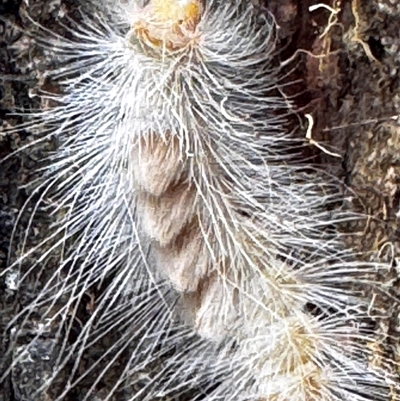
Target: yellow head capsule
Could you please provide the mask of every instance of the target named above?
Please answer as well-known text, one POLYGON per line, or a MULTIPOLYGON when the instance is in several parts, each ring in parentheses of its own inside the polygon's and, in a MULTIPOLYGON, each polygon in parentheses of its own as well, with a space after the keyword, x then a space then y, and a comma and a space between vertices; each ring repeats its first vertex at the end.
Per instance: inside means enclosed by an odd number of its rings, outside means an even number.
POLYGON ((155 17, 161 21, 176 23, 186 23, 190 21, 195 21, 199 19, 200 9, 200 3, 196 0, 153 0, 152 5, 155 17))
POLYGON ((152 0, 148 6, 142 12, 138 21, 136 21, 133 27, 138 37, 152 46, 161 47, 165 47, 171 50, 175 50, 184 47, 192 38, 202 13, 202 7, 201 0, 152 0))

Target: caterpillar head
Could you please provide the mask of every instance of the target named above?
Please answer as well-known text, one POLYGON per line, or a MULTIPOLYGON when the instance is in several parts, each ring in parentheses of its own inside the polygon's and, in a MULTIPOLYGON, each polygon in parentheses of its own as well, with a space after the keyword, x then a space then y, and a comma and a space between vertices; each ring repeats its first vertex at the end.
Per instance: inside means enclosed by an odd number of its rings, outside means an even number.
POLYGON ((195 36, 195 32, 203 11, 203 5, 201 0, 151 0, 149 4, 139 14, 139 18, 133 23, 133 30, 138 38, 147 44, 153 47, 164 48, 171 50, 177 50, 186 46, 195 36))

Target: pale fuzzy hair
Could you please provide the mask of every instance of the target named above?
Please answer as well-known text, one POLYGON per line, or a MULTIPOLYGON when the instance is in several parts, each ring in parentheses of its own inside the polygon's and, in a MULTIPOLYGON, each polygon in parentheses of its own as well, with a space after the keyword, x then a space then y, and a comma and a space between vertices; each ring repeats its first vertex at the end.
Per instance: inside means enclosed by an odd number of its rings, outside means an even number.
MULTIPOLYGON (((356 284, 371 282, 379 266, 359 262, 330 226, 355 216, 333 209, 338 199, 336 184, 322 173, 293 162, 289 155, 303 143, 286 130, 290 104, 280 96, 279 71, 275 62, 275 23, 272 16, 249 1, 207 1, 191 40, 175 50, 145 45, 133 28, 134 19, 142 16, 142 3, 131 1, 93 5, 93 11, 70 29, 71 40, 43 30, 35 39, 59 58, 60 66, 52 75, 59 80, 62 94, 53 98, 58 104, 33 116, 27 127, 61 138, 60 147, 50 161, 50 167, 37 189, 43 198, 56 187, 56 209, 64 214, 49 241, 59 237, 30 270, 36 271, 54 249, 72 241, 71 249, 32 305, 19 313, 21 331, 39 305, 46 305, 42 320, 48 324, 77 315, 77 306, 89 288, 109 280, 97 306, 72 345, 60 340, 60 357, 53 376, 74 358, 71 378, 77 375, 81 355, 112 330, 119 330, 122 335, 109 352, 113 354, 130 353, 123 375, 107 396, 109 400, 124 387, 134 387, 142 370, 153 372, 146 386, 129 399, 152 400, 155 396, 197 386, 204 387, 204 400, 317 401, 384 399, 388 391, 388 377, 367 364, 371 351, 365 344, 376 341, 366 323, 370 299, 353 290, 356 284), (161 369, 152 368, 161 348, 172 352, 161 369), (55 316, 52 308, 66 298, 55 316), (318 312, 316 317, 308 310, 309 304, 318 312), (144 337, 151 338, 150 345, 141 344, 144 337)), ((63 399, 91 371, 91 367, 68 386, 58 399, 63 399)), ((8 275, 16 273, 18 262, 10 267, 8 275)), ((94 392, 101 375, 84 398, 94 392)), ((65 323, 59 329, 68 332, 72 327, 65 323)))

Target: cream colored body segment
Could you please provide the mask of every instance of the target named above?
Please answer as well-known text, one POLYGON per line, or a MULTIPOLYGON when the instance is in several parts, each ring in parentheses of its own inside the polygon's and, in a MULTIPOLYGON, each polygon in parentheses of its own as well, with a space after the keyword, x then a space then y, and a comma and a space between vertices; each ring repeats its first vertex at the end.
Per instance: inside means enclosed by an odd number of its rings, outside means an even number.
MULTIPOLYGON (((184 148, 191 148, 191 130, 187 128, 186 139, 182 140, 182 132, 171 127, 167 132, 144 132, 131 160, 133 176, 138 194, 138 217, 155 253, 158 268, 176 290, 189 295, 185 309, 193 319, 194 327, 203 337, 222 342, 230 338, 238 342, 234 355, 244 372, 243 376, 248 385, 245 394, 257 400, 281 401, 304 400, 333 400, 329 376, 335 380, 335 375, 322 363, 321 344, 323 337, 333 335, 314 318, 303 311, 308 297, 297 290, 302 284, 285 262, 276 260, 274 250, 262 225, 255 223, 246 224, 246 219, 253 220, 252 216, 240 216, 231 202, 235 195, 233 186, 221 185, 224 191, 211 189, 216 213, 215 216, 202 195, 200 169, 192 166, 196 161, 185 155, 184 148), (232 225, 220 219, 235 220, 232 225), (226 215, 217 216, 220 211, 226 210, 226 215), (216 238, 223 237, 224 244, 216 238), (267 248, 272 255, 265 254, 267 248)), ((150 47, 164 46, 175 51, 180 48, 191 50, 201 38, 201 28, 197 30, 195 24, 201 20, 202 4, 197 1, 173 2, 176 13, 158 7, 160 2, 153 1, 143 13, 146 23, 141 22, 135 32, 150 47)), ((215 170, 209 168, 213 182, 223 181, 223 169, 215 170)), ((209 152, 207 166, 218 164, 209 152)), ((200 134, 206 137, 210 128, 203 126, 200 134)), ((191 108, 191 103, 185 103, 182 107, 191 108)), ((234 115, 225 114, 228 118, 236 119, 234 115)), ((221 115, 226 113, 221 103, 221 115)), ((222 127, 219 135, 226 135, 222 127)))

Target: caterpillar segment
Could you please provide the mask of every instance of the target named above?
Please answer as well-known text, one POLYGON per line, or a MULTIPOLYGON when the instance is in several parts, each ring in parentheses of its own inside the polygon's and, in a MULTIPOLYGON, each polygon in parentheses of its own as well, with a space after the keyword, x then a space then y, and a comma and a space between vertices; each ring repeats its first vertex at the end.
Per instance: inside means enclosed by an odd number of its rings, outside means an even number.
MULTIPOLYGON (((373 376, 354 355, 359 355, 362 332, 350 324, 351 319, 362 319, 362 299, 352 317, 329 316, 322 322, 304 311, 309 301, 322 308, 329 306, 343 308, 342 300, 330 306, 333 297, 317 301, 303 290, 302 273, 307 272, 306 262, 295 269, 282 259, 279 240, 271 218, 266 213, 280 213, 254 197, 252 190, 265 183, 269 172, 268 159, 279 145, 287 149, 291 144, 279 143, 278 126, 262 120, 272 114, 270 102, 254 85, 264 85, 258 75, 266 65, 273 46, 271 34, 273 26, 268 17, 258 26, 255 7, 248 3, 247 19, 239 15, 239 1, 235 16, 227 4, 220 18, 230 18, 239 38, 227 39, 225 50, 214 53, 206 34, 215 29, 215 24, 203 22, 208 10, 200 2, 186 1, 157 2, 153 1, 143 10, 146 22, 135 23, 133 35, 144 45, 159 51, 157 58, 162 61, 163 79, 154 79, 154 92, 158 92, 147 111, 150 115, 159 106, 170 121, 154 121, 155 130, 140 130, 130 163, 135 187, 139 223, 155 254, 157 269, 187 301, 185 309, 190 317, 188 321, 201 336, 218 342, 232 337, 238 344, 233 356, 244 369, 242 380, 247 381, 245 396, 258 401, 320 400, 351 399, 351 380, 356 388, 357 376, 373 376), (246 113, 249 104, 259 109, 259 113, 246 113), (223 55, 232 65, 227 73, 223 59, 223 55), (245 213, 240 213, 240 204, 246 204, 245 213), (249 178, 254 187, 242 183, 249 178)), ((328 269, 331 262, 321 249, 321 269, 328 269)), ((294 229, 290 235, 303 237, 308 234, 294 229)), ((312 217, 306 216, 304 223, 312 226, 312 217)), ((337 291, 328 285, 321 292, 337 291)), ((292 218, 290 210, 281 219, 292 218)), ((294 237, 293 246, 302 246, 302 238, 296 245, 294 237)), ((284 192, 278 191, 274 196, 278 198, 284 192)), ((278 102, 277 109, 285 107, 278 102)))

